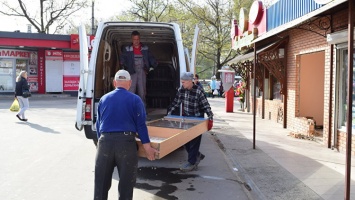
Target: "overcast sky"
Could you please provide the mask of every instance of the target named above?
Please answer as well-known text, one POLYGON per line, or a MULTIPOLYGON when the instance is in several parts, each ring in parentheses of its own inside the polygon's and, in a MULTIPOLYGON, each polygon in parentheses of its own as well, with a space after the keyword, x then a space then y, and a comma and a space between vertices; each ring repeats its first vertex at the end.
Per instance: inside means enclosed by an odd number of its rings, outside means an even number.
MULTIPOLYGON (((130 7, 130 2, 126 0, 95 0, 95 12, 94 10, 95 19, 99 21, 106 20, 113 16, 117 15, 124 10, 130 7)), ((1 28, 0 26, 0 31, 9 31, 11 32, 16 30, 20 30, 22 32, 27 32, 27 26, 28 22, 25 18, 15 17, 8 17, 0 14, 0 21, 3 22, 1 28)), ((83 10, 76 14, 81 17, 78 17, 78 26, 81 20, 85 20, 91 23, 91 7, 90 7, 83 10)), ((27 0, 35 2, 31 5, 38 5, 38 0, 27 0)), ((36 31, 32 26, 32 32, 36 32, 36 31)), ((18 3, 12 0, 9 2, 18 3)))

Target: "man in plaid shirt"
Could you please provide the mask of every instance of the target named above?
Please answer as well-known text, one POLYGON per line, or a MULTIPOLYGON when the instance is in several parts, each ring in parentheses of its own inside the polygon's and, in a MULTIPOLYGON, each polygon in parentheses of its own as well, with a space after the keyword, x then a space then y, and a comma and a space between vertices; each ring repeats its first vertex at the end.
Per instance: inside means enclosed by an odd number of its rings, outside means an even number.
MULTIPOLYGON (((182 87, 178 91, 168 113, 169 116, 182 102, 182 116, 199 117, 204 117, 204 113, 206 113, 209 119, 208 126, 208 130, 211 130, 213 125, 213 114, 211 108, 205 95, 202 89, 198 86, 193 83, 193 79, 194 75, 190 72, 184 72, 181 77, 181 81, 182 87)), ((188 154, 188 162, 187 162, 181 166, 180 170, 185 172, 190 171, 197 169, 199 162, 204 159, 205 155, 202 154, 199 150, 201 142, 202 134, 184 145, 188 154)))

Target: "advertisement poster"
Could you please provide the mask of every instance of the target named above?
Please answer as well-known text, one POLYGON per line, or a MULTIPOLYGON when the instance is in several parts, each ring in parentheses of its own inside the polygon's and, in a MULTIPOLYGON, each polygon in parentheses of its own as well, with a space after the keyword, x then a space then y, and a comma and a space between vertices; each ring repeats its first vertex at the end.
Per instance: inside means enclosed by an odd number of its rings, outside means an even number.
POLYGON ((28 83, 30 86, 30 91, 33 92, 37 92, 38 90, 38 78, 36 77, 28 77, 28 83))
POLYGON ((77 52, 64 52, 63 73, 63 90, 66 91, 77 91, 79 87, 80 71, 80 60, 79 53, 77 52))
POLYGON ((72 77, 64 76, 64 81, 63 79, 64 88, 63 86, 64 91, 77 91, 79 87, 79 77, 72 77))

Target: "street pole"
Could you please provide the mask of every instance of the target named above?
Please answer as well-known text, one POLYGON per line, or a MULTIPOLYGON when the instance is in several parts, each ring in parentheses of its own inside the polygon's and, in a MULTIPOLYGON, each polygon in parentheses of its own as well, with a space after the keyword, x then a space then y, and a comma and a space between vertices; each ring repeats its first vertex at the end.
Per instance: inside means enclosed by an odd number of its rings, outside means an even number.
POLYGON ((256 149, 256 117, 256 65, 257 61, 256 52, 256 43, 254 43, 254 51, 253 72, 253 76, 254 80, 253 85, 253 149, 256 149))
POLYGON ((94 0, 92 2, 92 11, 91 26, 91 35, 94 35, 95 30, 94 23, 94 0))
POLYGON ((346 166, 345 189, 345 198, 346 200, 350 200, 350 190, 351 184, 350 186, 351 178, 351 165, 352 143, 352 119, 353 91, 353 51, 354 46, 353 43, 354 36, 353 27, 354 29, 353 20, 353 0, 348 0, 348 83, 347 106, 347 127, 346 150, 346 166))

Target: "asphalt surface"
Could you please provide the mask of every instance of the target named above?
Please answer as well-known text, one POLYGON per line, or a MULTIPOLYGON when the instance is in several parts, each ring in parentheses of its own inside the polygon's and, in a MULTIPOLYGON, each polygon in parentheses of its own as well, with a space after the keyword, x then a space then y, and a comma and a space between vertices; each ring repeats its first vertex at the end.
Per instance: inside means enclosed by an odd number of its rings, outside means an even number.
MULTIPOLYGON (((1 182, 0 199, 49 199, 53 200, 66 199, 91 199, 93 194, 93 182, 95 154, 96 150, 92 141, 86 139, 83 132, 77 131, 74 127, 76 111, 76 98, 65 95, 34 95, 30 99, 30 109, 26 112, 27 122, 21 122, 15 116, 15 112, 10 112, 9 108, 13 100, 12 96, 0 95, 0 114, 3 136, 0 140, 0 151, 4 152, 0 156, 0 176, 1 182)), ((231 168, 223 151, 215 140, 214 132, 205 132, 202 138, 201 151, 207 156, 200 164, 198 170, 182 174, 178 169, 180 165, 186 161, 186 153, 184 149, 180 148, 162 159, 151 161, 140 157, 137 182, 134 192, 134 199, 235 199, 246 200, 251 199, 247 185, 237 177, 235 169, 231 168)), ((117 188, 119 178, 116 171, 114 172, 112 185, 109 195, 109 199, 118 199, 117 188)))
MULTIPOLYGON (((187 173, 179 173, 178 168, 186 159, 186 152, 181 148, 160 160, 151 162, 141 157, 139 163, 139 175, 135 191, 135 199, 236 199, 240 200, 247 199, 265 200, 274 199, 291 199, 295 200, 302 199, 323 199, 319 195, 277 162, 267 153, 260 149, 259 146, 271 145, 266 140, 262 141, 256 140, 256 148, 253 150, 252 133, 253 135, 252 122, 252 114, 240 111, 240 105, 238 101, 235 101, 234 108, 234 112, 230 113, 225 112, 225 99, 221 98, 208 98, 214 113, 214 126, 212 130, 203 134, 203 138, 201 146, 201 151, 207 156, 200 164, 198 170, 187 173)), ((283 129, 281 124, 278 124, 269 120, 262 120, 257 118, 257 135, 264 134, 268 138, 277 144, 284 142, 268 133, 287 134, 287 130, 283 129)), ((75 97, 69 97, 66 95, 34 95, 32 101, 47 99, 55 99, 55 101, 68 98, 75 103, 75 97)), ((11 96, 0 95, 0 106, 1 114, 10 113, 7 108, 12 100, 11 96)), ((116 191, 112 188, 117 188, 118 176, 114 174, 114 182, 110 193, 112 198, 117 198, 116 191)), ((290 160, 291 158, 296 155, 290 155, 290 160)), ((73 123, 76 118, 72 118, 73 123)), ((75 108, 75 104, 71 107, 75 108)))

